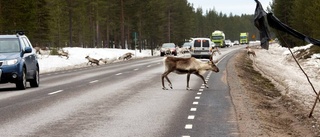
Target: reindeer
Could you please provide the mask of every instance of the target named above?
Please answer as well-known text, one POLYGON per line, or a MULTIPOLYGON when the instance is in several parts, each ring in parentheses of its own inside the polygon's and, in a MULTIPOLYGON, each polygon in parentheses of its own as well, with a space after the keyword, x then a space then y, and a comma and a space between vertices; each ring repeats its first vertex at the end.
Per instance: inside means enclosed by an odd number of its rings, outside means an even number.
POLYGON ((256 57, 255 51, 248 46, 246 47, 247 53, 247 54, 250 58, 250 54, 254 57, 256 57))
POLYGON ((217 48, 219 47, 213 47, 212 51, 212 55, 216 56, 214 55, 216 55, 215 52, 219 53, 220 56, 221 54, 221 53, 219 49, 217 48))
POLYGON ((58 53, 59 57, 65 56, 68 60, 69 57, 69 55, 68 51, 60 50, 58 50, 58 53))
POLYGON ((90 63, 92 63, 90 65, 94 64, 93 63, 97 65, 99 65, 99 60, 92 58, 88 56, 84 57, 89 60, 88 61, 87 66, 89 62, 90 63))
POLYGON ((168 74, 172 72, 174 72, 178 74, 187 74, 187 90, 190 90, 189 85, 190 75, 193 74, 194 74, 202 79, 204 83, 206 88, 208 88, 208 87, 207 83, 202 75, 207 71, 210 71, 219 72, 219 68, 215 65, 211 56, 210 59, 208 62, 203 62, 193 57, 189 58, 183 58, 167 56, 164 61, 165 71, 162 75, 162 82, 163 90, 168 90, 164 85, 164 78, 166 78, 166 79, 169 83, 170 88, 172 89, 172 84, 168 77, 168 74))
POLYGON ((132 58, 134 54, 130 52, 129 52, 127 53, 126 53, 120 57, 119 56, 119 61, 120 59, 124 60, 128 60, 132 58))
POLYGON ((50 51, 48 47, 40 48, 42 47, 34 47, 35 51, 36 49, 36 54, 37 54, 41 55, 41 59, 43 55, 47 55, 48 58, 49 56, 51 51, 50 51))
POLYGON ((108 63, 108 58, 102 59, 104 58, 101 58, 98 60, 106 64, 108 63))

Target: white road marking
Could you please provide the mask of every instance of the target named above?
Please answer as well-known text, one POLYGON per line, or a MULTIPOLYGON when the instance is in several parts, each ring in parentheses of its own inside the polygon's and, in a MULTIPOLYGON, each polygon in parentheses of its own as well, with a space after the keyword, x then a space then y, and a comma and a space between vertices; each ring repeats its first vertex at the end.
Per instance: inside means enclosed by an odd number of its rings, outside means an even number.
POLYGON ((197 111, 197 108, 191 108, 190 111, 197 111))
POLYGON ((50 95, 51 95, 59 93, 63 91, 64 90, 60 90, 53 92, 47 94, 50 95))
POLYGON ((116 73, 118 74, 114 74, 117 76, 122 75, 122 73, 116 73))
POLYGON ((96 80, 89 82, 89 83, 93 84, 91 83, 95 83, 99 81, 100 80, 96 80))
POLYGON ((200 96, 196 96, 195 99, 200 99, 200 96))
POLYGON ((135 71, 140 70, 137 68, 135 69, 133 70, 135 71))
POLYGON ((189 114, 188 119, 194 119, 195 117, 195 115, 190 115, 189 114))
POLYGON ((192 129, 193 125, 191 124, 186 124, 185 127, 185 129, 192 129))
POLYGON ((198 105, 200 103, 198 102, 193 102, 194 105, 198 105))
POLYGON ((203 85, 199 88, 204 89, 206 87, 203 85))
POLYGON ((199 89, 199 91, 203 91, 205 89, 199 89))
POLYGON ((202 93, 203 92, 198 92, 197 95, 201 95, 202 93))
POLYGON ((189 137, 191 136, 185 135, 181 136, 184 137, 189 137))

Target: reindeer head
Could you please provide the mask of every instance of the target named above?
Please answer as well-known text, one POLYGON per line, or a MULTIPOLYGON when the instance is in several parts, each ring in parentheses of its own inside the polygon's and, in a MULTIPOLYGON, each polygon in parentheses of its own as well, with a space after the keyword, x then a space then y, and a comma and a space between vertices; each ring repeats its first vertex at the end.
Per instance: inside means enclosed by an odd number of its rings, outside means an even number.
POLYGON ((216 66, 214 61, 213 60, 212 56, 211 56, 208 62, 208 63, 211 67, 210 66, 210 70, 215 72, 219 72, 219 68, 216 66))

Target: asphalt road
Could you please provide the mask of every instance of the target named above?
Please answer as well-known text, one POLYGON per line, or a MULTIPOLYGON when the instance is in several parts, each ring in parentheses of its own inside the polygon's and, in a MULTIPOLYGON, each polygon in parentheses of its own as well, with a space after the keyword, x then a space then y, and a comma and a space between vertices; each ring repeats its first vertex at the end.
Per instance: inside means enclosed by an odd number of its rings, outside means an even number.
POLYGON ((117 63, 49 73, 40 75, 40 87, 36 88, 28 88, 24 91, 14 90, 14 84, 0 85, 0 136, 61 136, 66 137, 83 136, 124 137, 128 136, 151 137, 179 137, 183 136, 198 137, 221 136, 239 136, 235 118, 233 105, 230 97, 225 68, 229 59, 239 48, 221 49, 222 55, 216 56, 215 60, 219 60, 218 66, 220 70, 220 73, 209 72, 204 75, 209 84, 209 89, 203 88, 201 79, 195 76, 191 76, 190 85, 192 90, 186 91, 186 75, 168 74, 173 85, 173 89, 167 90, 162 90, 161 81, 160 77, 164 70, 162 62, 164 57, 156 57, 126 61, 117 63))

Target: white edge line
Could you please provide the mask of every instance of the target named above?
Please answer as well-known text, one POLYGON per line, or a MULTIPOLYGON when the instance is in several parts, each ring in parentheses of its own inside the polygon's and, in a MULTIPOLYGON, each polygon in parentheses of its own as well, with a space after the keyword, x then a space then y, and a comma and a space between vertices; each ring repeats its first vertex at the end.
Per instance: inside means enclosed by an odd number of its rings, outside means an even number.
POLYGON ((64 90, 60 90, 53 92, 47 94, 50 95, 51 95, 59 93, 63 91, 64 90))
POLYGON ((89 83, 93 84, 91 83, 95 83, 99 81, 100 80, 96 80, 89 82, 89 83))
POLYGON ((122 74, 123 73, 118 73, 114 75, 118 75, 117 76, 122 74))

